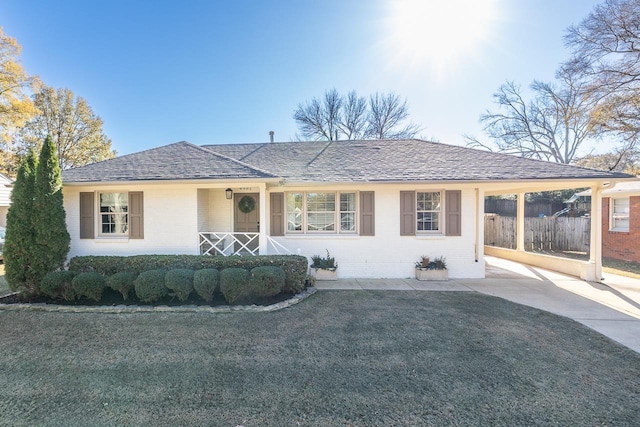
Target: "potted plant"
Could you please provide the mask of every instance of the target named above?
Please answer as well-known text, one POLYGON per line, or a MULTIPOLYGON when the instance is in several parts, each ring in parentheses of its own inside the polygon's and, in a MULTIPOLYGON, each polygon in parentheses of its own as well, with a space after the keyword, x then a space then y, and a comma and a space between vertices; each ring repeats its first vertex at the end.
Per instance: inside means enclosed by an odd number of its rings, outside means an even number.
POLYGON ((432 262, 428 256, 422 256, 420 261, 416 262, 416 266, 415 271, 416 275, 416 279, 421 281, 438 280, 442 281, 444 280, 448 280, 448 272, 446 264, 446 259, 443 257, 436 257, 432 262))
POLYGON ((310 267, 311 268, 310 272, 312 277, 313 277, 317 280, 337 280, 337 264, 334 257, 331 257, 329 252, 327 249, 327 256, 323 257, 319 255, 314 255, 311 257, 312 263, 310 267))

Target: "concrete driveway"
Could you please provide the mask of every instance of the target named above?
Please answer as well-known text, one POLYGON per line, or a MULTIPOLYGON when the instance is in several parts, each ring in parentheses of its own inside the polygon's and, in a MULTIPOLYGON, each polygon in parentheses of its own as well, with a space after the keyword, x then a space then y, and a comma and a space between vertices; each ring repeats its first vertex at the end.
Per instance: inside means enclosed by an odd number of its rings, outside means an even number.
POLYGON ((445 282, 420 282, 414 279, 342 279, 335 282, 317 282, 316 287, 321 289, 413 290, 462 291, 473 291, 499 297, 573 319, 640 353, 640 280, 607 273, 601 283, 589 282, 540 268, 521 264, 494 257, 486 257, 487 270, 485 279, 452 279, 445 282))

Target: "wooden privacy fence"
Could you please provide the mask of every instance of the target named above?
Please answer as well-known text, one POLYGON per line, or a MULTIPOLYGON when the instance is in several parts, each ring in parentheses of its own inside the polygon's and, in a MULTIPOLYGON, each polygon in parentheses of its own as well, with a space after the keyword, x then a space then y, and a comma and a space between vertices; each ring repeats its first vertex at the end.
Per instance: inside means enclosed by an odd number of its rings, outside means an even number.
MULTIPOLYGON (((585 252, 589 250, 590 234, 590 218, 558 217, 529 218, 525 217, 524 221, 525 235, 525 251, 572 251, 585 252)), ((485 245, 516 249, 516 217, 504 217, 493 214, 485 214, 485 245)))

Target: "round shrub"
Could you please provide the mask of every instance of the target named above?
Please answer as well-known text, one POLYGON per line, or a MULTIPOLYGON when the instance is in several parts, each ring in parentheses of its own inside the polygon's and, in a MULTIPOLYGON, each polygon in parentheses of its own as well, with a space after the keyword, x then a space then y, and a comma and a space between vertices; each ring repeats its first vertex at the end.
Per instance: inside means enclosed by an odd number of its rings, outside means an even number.
POLYGON ((186 301, 193 290, 194 286, 194 271, 189 269, 174 269, 168 271, 165 276, 165 285, 168 289, 173 291, 180 301, 186 301))
POLYGON ((265 266, 263 267, 257 267, 251 270, 250 281, 248 292, 252 294, 249 297, 259 299, 274 296, 282 292, 285 285, 286 275, 283 269, 279 267, 269 266, 265 266))
POLYGON ((134 282, 134 286, 136 295, 141 302, 154 302, 167 295, 168 289, 165 285, 165 271, 160 269, 156 270, 143 271, 134 282))
POLYGON ((245 294, 249 284, 249 273, 247 270, 240 268, 228 268, 221 271, 220 276, 220 289, 225 299, 229 304, 233 304, 237 302, 244 301, 246 298, 245 294))
POLYGON ((49 273, 41 280, 39 288, 41 293, 53 299, 63 299, 67 301, 71 301, 75 299, 76 295, 72 285, 72 281, 76 274, 74 271, 55 271, 49 273))
POLYGON ((194 271, 193 286, 196 292, 202 299, 208 303, 212 303, 214 293, 219 290, 220 275, 217 269, 203 269, 194 271))
POLYGON ((135 274, 131 272, 120 272, 112 275, 107 279, 107 285, 112 289, 121 293, 124 300, 127 300, 130 292, 134 286, 135 274))
POLYGON ((101 299, 106 282, 104 276, 96 272, 84 272, 75 276, 72 281, 72 286, 78 297, 82 297, 83 296, 98 301, 101 299))

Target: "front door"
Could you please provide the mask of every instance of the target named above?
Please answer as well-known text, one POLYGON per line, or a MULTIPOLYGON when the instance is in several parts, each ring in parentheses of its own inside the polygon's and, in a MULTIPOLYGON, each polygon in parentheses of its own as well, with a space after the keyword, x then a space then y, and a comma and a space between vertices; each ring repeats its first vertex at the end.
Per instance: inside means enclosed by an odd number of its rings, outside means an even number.
MULTIPOLYGON (((258 233, 260 225, 259 222, 259 193, 236 193, 234 196, 234 232, 241 233, 258 233)), ((258 248, 259 241, 258 237, 253 238, 240 235, 235 236, 252 251, 258 248)), ((242 249, 243 253, 247 251, 237 242, 235 246, 235 251, 242 249)))

